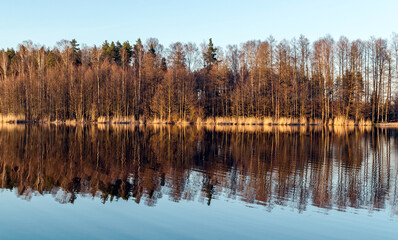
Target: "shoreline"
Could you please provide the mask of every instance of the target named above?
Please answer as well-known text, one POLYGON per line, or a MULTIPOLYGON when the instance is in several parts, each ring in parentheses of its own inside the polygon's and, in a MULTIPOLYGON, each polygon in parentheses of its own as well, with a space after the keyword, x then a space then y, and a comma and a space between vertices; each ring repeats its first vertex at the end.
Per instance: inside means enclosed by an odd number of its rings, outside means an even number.
POLYGON ((389 122, 387 123, 377 123, 376 122, 375 127, 386 128, 398 128, 398 122, 389 122))
POLYGON ((141 121, 119 122, 110 121, 106 122, 82 121, 69 121, 71 120, 63 121, 23 121, 20 120, 16 121, 8 121, 6 122, 0 121, 0 124, 21 125, 30 125, 28 124, 37 125, 101 125, 120 125, 141 126, 146 125, 151 126, 224 126, 228 127, 239 126, 251 126, 255 127, 268 126, 289 126, 293 127, 316 126, 325 126, 348 127, 385 127, 398 128, 398 122, 381 123, 363 124, 335 124, 331 123, 327 124, 319 123, 289 123, 285 124, 277 123, 250 123, 230 122, 226 123, 214 122, 190 122, 186 121, 182 122, 167 122, 141 121))
POLYGON ((52 121, 47 119, 39 120, 26 121, 22 115, 13 115, 5 116, 0 114, 0 124, 37 124, 60 125, 110 125, 144 125, 171 126, 175 125, 180 126, 332 126, 369 127, 367 126, 398 128, 398 122, 373 123, 369 120, 360 119, 360 121, 356 122, 352 120, 341 117, 336 117, 325 123, 320 119, 300 118, 290 118, 282 117, 278 119, 270 117, 259 118, 251 117, 219 117, 203 119, 199 118, 195 121, 182 121, 184 120, 170 121, 157 119, 147 120, 135 120, 134 118, 120 117, 108 118, 110 117, 99 117, 97 121, 81 120, 56 120, 52 121))

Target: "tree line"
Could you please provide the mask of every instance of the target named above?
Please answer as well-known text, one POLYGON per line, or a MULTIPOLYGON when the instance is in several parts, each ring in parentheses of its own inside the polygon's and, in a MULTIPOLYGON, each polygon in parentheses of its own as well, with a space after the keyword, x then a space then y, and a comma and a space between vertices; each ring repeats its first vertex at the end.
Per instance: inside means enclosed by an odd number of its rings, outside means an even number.
POLYGON ((393 34, 391 39, 374 38, 351 41, 342 35, 337 42, 329 34, 312 43, 304 36, 287 40, 277 41, 271 36, 264 41, 256 40, 248 41, 240 45, 229 45, 224 49, 214 46, 212 40, 199 46, 191 42, 186 43, 176 42, 166 48, 155 38, 148 39, 145 43, 138 39, 134 44, 106 41, 100 46, 80 46, 75 39, 59 41, 53 49, 25 41, 15 49, 0 50, 0 112, 3 116, 12 115, 23 115, 26 121, 63 121, 67 120, 88 121, 112 121, 126 122, 136 120, 170 122, 186 121, 193 122, 202 119, 270 118, 274 119, 287 118, 305 122, 314 119, 327 123, 337 118, 353 121, 369 120, 375 123, 390 120, 390 113, 396 109, 397 96, 395 90, 398 71, 398 34, 393 34))

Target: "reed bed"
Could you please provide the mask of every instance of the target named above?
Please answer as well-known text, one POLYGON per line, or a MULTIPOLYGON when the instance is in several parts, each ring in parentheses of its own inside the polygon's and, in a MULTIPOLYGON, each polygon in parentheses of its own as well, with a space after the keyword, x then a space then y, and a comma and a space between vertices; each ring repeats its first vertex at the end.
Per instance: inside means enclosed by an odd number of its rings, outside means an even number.
POLYGON ((362 119, 358 122, 358 126, 372 126, 372 124, 371 120, 367 119, 369 120, 362 119))
POLYGON ((309 119, 308 124, 311 125, 323 125, 323 123, 322 119, 316 118, 314 119, 309 119))
MULTIPOLYGON (((372 126, 372 122, 368 119, 361 119, 357 122, 351 119, 347 119, 343 116, 338 116, 324 124, 323 120, 318 118, 314 119, 308 119, 304 117, 297 118, 285 117, 278 118, 266 117, 259 118, 253 117, 219 117, 202 119, 198 118, 194 121, 182 120, 170 121, 163 119, 155 118, 151 120, 141 119, 136 119, 132 116, 125 117, 123 116, 99 116, 98 118, 92 121, 88 121, 83 119, 77 120, 78 119, 64 120, 51 120, 47 118, 38 121, 34 121, 35 123, 48 124, 62 124, 71 125, 83 123, 106 124, 121 124, 144 125, 148 124, 155 125, 178 125, 182 126, 195 125, 231 125, 254 126, 264 126, 277 125, 281 126, 298 125, 315 125, 338 126, 372 126)), ((0 114, 0 123, 26 123, 24 115, 5 114, 0 114)), ((398 123, 380 123, 376 126, 391 127, 398 127, 398 123)))
POLYGON ((344 118, 346 117, 340 116, 338 116, 334 118, 331 125, 338 126, 354 126, 355 124, 356 123, 352 120, 344 118))
POLYGON ((391 122, 387 123, 377 123, 376 126, 386 128, 398 128, 398 122, 391 122))
POLYGON ((0 114, 0 122, 3 123, 11 123, 24 122, 25 120, 25 116, 22 114, 0 114))
POLYGON ((296 132, 305 133, 309 130, 317 131, 321 131, 323 127, 319 126, 314 126, 294 125, 197 125, 198 129, 199 130, 200 130, 204 129, 209 131, 224 132, 263 132, 270 133, 274 132, 285 133, 294 133, 296 132))
POLYGON ((132 116, 111 116, 113 117, 105 116, 99 116, 97 119, 96 123, 105 124, 103 123, 110 124, 145 124, 146 122, 145 120, 141 119, 136 119, 132 116))
POLYGON ((196 124, 201 125, 303 125, 307 124, 307 122, 306 118, 294 118, 282 117, 278 119, 270 117, 257 118, 255 117, 218 117, 214 118, 208 118, 204 120, 203 120, 199 118, 197 119, 196 124))
POLYGON ((329 124, 329 125, 340 126, 371 126, 372 124, 372 123, 369 119, 365 120, 366 119, 360 119, 357 123, 353 120, 349 119, 347 119, 343 116, 337 116, 337 117, 330 121, 329 124))

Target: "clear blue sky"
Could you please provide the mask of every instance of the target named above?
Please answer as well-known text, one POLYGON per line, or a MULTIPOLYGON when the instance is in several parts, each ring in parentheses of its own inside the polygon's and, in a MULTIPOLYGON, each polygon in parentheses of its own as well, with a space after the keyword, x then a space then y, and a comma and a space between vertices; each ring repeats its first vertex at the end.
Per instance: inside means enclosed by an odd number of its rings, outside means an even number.
POLYGON ((208 0, 192 1, 187 0, 183 1, 164 0, 154 1, 107 1, 71 0, 67 1, 47 0, 9 0, 1 2, 0 25, 0 48, 15 47, 24 40, 28 40, 51 47, 59 40, 76 38, 79 43, 85 43, 90 46, 94 44, 101 44, 104 40, 113 41, 117 40, 134 42, 139 36, 144 40, 150 37, 157 37, 161 43, 167 47, 171 42, 180 41, 184 42, 191 41, 198 43, 205 41, 212 37, 215 45, 224 47, 228 44, 238 44, 248 40, 257 39, 265 39, 272 34, 277 40, 288 39, 303 34, 313 41, 329 33, 337 40, 342 34, 351 39, 367 39, 371 36, 389 38, 392 32, 398 32, 398 1, 364 0, 360 1, 338 0, 328 1, 318 0, 296 1, 292 0, 256 1, 247 0, 243 1, 229 0, 212 1, 208 0))

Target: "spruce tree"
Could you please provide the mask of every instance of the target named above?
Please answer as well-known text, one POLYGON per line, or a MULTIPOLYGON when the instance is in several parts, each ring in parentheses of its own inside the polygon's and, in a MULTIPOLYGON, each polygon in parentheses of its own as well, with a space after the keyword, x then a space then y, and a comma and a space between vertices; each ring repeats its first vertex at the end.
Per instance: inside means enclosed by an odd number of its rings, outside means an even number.
POLYGON ((212 38, 210 38, 209 41, 208 47, 206 52, 203 53, 203 56, 205 61, 205 65, 206 67, 210 67, 216 63, 217 63, 216 52, 217 50, 218 49, 214 47, 212 42, 212 38))

